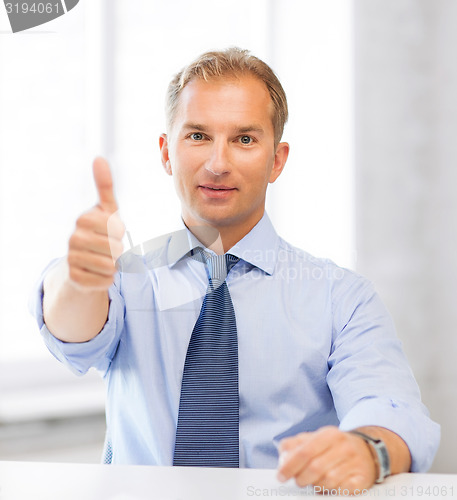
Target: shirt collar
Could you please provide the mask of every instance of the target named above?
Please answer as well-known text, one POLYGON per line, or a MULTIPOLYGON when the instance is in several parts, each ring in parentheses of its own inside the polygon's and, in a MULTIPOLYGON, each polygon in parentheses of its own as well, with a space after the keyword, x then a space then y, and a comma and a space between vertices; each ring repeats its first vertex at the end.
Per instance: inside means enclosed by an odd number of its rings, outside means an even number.
POLYGON ((192 250, 198 247, 203 247, 202 243, 197 238, 185 225, 183 221, 181 220, 182 229, 171 234, 171 237, 169 241, 167 254, 168 256, 168 263, 169 267, 173 266, 184 257, 190 254, 192 250))
POLYGON ((279 238, 268 216, 265 212, 262 218, 250 232, 227 252, 239 258, 271 275, 273 274, 276 264, 279 245, 279 238))
MULTIPOLYGON (((262 270, 272 276, 276 265, 279 242, 279 238, 268 216, 265 212, 262 218, 251 231, 227 252, 262 270)), ((189 230, 182 221, 183 229, 170 235, 167 254, 169 267, 173 267, 176 263, 186 256, 190 255, 192 250, 198 247, 205 248, 202 244, 190 230, 189 230)))

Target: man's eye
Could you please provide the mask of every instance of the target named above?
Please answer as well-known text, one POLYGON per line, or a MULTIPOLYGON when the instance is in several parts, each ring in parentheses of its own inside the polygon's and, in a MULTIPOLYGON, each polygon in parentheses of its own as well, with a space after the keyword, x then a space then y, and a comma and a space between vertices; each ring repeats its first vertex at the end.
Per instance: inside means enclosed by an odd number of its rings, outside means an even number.
POLYGON ((203 138, 203 134, 201 133, 192 133, 190 137, 194 140, 197 141, 201 141, 203 138))
POLYGON ((252 138, 249 136, 241 136, 240 138, 240 142, 247 145, 251 143, 252 142, 252 138))

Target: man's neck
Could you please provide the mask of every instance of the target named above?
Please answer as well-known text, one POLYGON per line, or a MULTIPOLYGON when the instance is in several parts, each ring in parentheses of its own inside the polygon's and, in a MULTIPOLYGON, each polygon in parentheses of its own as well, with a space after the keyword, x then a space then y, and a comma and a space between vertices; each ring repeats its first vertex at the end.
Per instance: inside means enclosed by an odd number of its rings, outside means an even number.
POLYGON ((223 241, 220 233, 218 229, 211 226, 190 226, 190 227, 186 225, 188 228, 197 239, 207 248, 213 251, 218 255, 221 255, 225 253, 223 241))
POLYGON ((188 228, 205 247, 213 251, 218 255, 221 255, 225 253, 247 235, 251 230, 259 221, 254 224, 250 224, 243 227, 238 227, 235 229, 231 226, 216 227, 208 225, 194 226, 190 226, 184 221, 188 228))

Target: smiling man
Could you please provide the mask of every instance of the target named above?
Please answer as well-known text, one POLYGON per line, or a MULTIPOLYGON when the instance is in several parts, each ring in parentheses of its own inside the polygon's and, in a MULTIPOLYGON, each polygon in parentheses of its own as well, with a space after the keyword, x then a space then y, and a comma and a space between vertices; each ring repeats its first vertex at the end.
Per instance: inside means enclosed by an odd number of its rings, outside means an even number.
POLYGON ((167 99, 167 133, 160 137, 161 160, 167 174, 172 175, 181 204, 183 231, 164 236, 154 245, 145 245, 143 255, 124 254, 116 266, 112 262, 122 254, 123 225, 116 217, 117 208, 108 164, 100 158, 94 162, 94 175, 100 203, 79 218, 69 244, 68 257, 51 265, 37 294, 36 313, 45 341, 55 356, 81 375, 93 366, 102 371, 107 383, 107 431, 104 461, 110 463, 276 468, 281 482, 293 477, 298 484, 357 492, 393 473, 428 470, 439 442, 439 427, 430 420, 389 317, 371 284, 360 276, 291 246, 277 235, 264 209, 268 184, 276 181, 285 166, 290 146, 280 140, 287 117, 286 96, 277 77, 266 64, 241 49, 205 53, 174 77, 170 84, 167 99))

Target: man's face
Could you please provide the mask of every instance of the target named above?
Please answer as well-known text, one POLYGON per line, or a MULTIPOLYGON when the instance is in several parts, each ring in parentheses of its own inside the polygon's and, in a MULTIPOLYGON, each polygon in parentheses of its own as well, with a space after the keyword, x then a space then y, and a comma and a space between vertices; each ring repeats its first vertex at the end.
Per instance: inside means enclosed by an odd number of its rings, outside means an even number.
POLYGON ((181 93, 175 119, 169 136, 162 135, 160 141, 163 165, 168 173, 173 176, 176 189, 182 205, 182 217, 187 226, 212 226, 227 234, 228 229, 241 239, 263 216, 267 185, 279 176, 287 158, 288 144, 280 143, 275 149, 272 116, 273 105, 265 84, 252 76, 245 76, 238 79, 207 81, 196 79, 191 81, 181 93))

